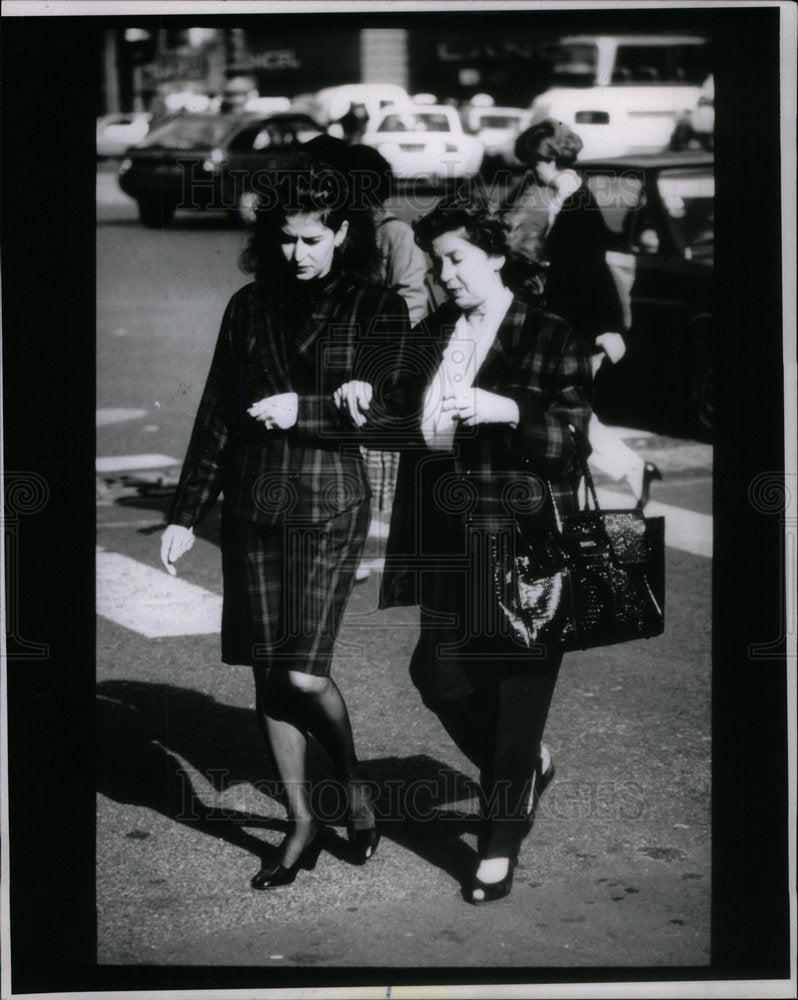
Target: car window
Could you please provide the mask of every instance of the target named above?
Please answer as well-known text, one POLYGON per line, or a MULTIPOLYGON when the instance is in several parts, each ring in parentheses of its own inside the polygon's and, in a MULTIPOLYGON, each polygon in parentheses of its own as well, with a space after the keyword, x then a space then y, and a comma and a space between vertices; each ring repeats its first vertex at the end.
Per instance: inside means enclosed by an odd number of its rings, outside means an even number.
POLYGON ((642 180, 638 175, 593 174, 586 177, 586 182, 602 213, 604 221, 611 233, 628 235, 632 213, 640 206, 642 198, 642 180))
POLYGON ((272 145, 272 137, 271 130, 262 123, 247 127, 237 134, 230 142, 230 149, 237 152, 243 152, 267 148, 272 145))
POLYGON ((161 146, 167 148, 186 150, 197 148, 208 148, 218 145, 230 127, 230 122, 222 118, 212 117, 186 116, 168 122, 151 132, 141 147, 161 146))
POLYGON ((400 114, 390 114, 385 117, 378 127, 377 132, 422 132, 426 131, 433 132, 446 132, 451 131, 449 118, 445 115, 439 114, 425 114, 404 113, 400 114))
POLYGON ((694 44, 695 45, 653 45, 649 46, 625 45, 618 45, 612 79, 613 84, 643 84, 647 83, 670 84, 700 84, 706 75, 706 46, 694 44))
POLYGON ((597 73, 598 59, 598 47, 594 44, 574 43, 561 45, 555 55, 552 68, 553 83, 563 86, 590 86, 594 84, 597 73))
POLYGON ((671 77, 674 82, 698 86, 702 84, 711 71, 711 54, 709 45, 676 45, 669 48, 669 59, 671 70, 671 77))
POLYGON ((657 180, 658 190, 677 244, 688 259, 707 261, 712 261, 714 246, 714 176, 709 170, 687 169, 662 171, 657 180))
POLYGON ((490 128, 495 129, 505 129, 519 126, 520 119, 516 116, 498 115, 485 115, 480 118, 479 123, 480 128, 486 129, 490 128))
POLYGON ((617 50, 616 61, 612 76, 612 83, 656 83, 671 82, 668 64, 668 50, 663 46, 633 46, 619 45, 617 50))

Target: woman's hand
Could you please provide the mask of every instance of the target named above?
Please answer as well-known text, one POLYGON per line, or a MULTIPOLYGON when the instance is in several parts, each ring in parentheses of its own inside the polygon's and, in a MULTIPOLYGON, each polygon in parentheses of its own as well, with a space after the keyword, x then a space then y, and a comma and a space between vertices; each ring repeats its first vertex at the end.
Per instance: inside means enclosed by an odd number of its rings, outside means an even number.
POLYGON ((466 426, 473 426, 483 423, 507 423, 514 426, 519 422, 520 415, 517 403, 512 399, 481 389, 472 389, 456 394, 444 396, 442 407, 442 412, 450 412, 466 426))
POLYGON ((175 576, 176 570, 173 564, 194 545, 195 538, 193 529, 174 524, 167 527, 162 536, 160 556, 163 564, 170 575, 175 576))
POLYGON ((622 359, 626 351, 626 346, 623 338, 621 334, 617 332, 606 332, 596 337, 595 344, 604 351, 612 364, 615 364, 622 359))
POLYGON ((554 179, 558 171, 556 166, 553 160, 538 160, 534 165, 534 170, 537 176, 538 180, 541 184, 550 184, 554 179))
POLYGON ((288 429, 296 424, 298 408, 298 397, 296 392, 288 392, 267 397, 253 404, 247 411, 252 417, 262 422, 267 429, 271 429, 276 426, 282 429, 288 429))
POLYGON ((362 427, 366 422, 366 414, 370 406, 373 395, 373 388, 370 383, 358 380, 353 380, 340 386, 333 395, 333 399, 336 406, 347 414, 357 428, 362 427))

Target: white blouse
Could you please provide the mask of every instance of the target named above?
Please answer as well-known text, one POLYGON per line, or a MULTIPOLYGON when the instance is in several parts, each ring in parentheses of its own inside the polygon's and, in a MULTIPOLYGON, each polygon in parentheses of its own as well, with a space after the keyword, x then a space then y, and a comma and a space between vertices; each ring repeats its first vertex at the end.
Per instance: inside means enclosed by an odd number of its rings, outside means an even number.
POLYGON ((472 387, 478 371, 485 359, 513 299, 513 292, 499 282, 494 293, 490 295, 483 309, 461 314, 444 351, 441 363, 425 393, 421 427, 424 439, 429 449, 452 451, 457 422, 457 413, 453 410, 442 412, 443 399, 472 387))

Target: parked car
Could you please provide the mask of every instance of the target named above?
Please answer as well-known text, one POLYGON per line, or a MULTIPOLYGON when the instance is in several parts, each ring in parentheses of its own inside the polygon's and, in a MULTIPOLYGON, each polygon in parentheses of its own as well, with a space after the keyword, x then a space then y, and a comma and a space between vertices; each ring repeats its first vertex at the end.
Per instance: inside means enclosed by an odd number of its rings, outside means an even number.
POLYGON ((708 437, 713 427, 714 333, 713 275, 714 172, 712 155, 704 152, 684 152, 579 162, 578 167, 596 199, 613 239, 611 259, 615 265, 635 270, 631 290, 631 321, 625 357, 616 365, 602 365, 596 382, 596 410, 603 419, 651 430, 708 437))
POLYGON ((98 158, 110 158, 123 156, 129 146, 135 145, 145 138, 150 126, 150 114, 143 112, 133 112, 129 113, 113 113, 98 117, 96 125, 96 150, 98 158))
POLYGON ((514 147, 517 136, 531 124, 532 114, 529 109, 489 106, 467 106, 461 113, 466 130, 481 142, 484 152, 482 172, 489 176, 493 176, 496 170, 504 168, 516 169, 521 167, 520 161, 515 157, 514 147))
POLYGON ((465 134, 457 109, 447 105, 425 105, 416 107, 402 108, 398 106, 386 109, 378 120, 370 124, 361 142, 377 149, 389 163, 396 178, 404 181, 417 180, 439 185, 473 176, 479 171, 483 157, 483 146, 477 138, 465 134))
POLYGON ((677 121, 698 105, 701 85, 710 71, 708 39, 692 35, 647 36, 643 35, 574 35, 561 39, 553 64, 553 85, 533 100, 531 107, 535 121, 552 117, 572 127, 584 142, 583 157, 602 157, 659 151, 667 148, 677 121))
POLYGON ((187 115, 176 118, 155 129, 138 147, 131 149, 119 169, 119 183, 122 190, 137 201, 141 222, 148 227, 167 227, 177 208, 193 210, 224 209, 246 222, 252 221, 254 203, 273 172, 291 162, 302 144, 323 131, 308 115, 287 112, 268 116, 245 114, 211 115, 187 115))

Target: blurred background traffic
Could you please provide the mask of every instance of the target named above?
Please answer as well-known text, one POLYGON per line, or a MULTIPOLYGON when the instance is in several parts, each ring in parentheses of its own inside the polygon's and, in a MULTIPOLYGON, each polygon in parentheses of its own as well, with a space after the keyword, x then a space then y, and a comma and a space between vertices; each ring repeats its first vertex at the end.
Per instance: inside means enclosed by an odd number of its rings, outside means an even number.
POLYGON ((135 202, 139 222, 148 229, 164 229, 189 213, 224 218, 239 229, 251 223, 256 202, 273 173, 290 163, 306 141, 324 133, 378 150, 391 167, 396 183, 390 211, 408 222, 441 192, 479 175, 500 202, 521 180, 524 168, 513 152, 518 134, 546 117, 572 127, 584 144, 577 164, 602 212, 618 274, 624 271, 632 292, 627 356, 617 365, 603 367, 598 379, 596 408, 603 420, 708 440, 713 427, 713 159, 714 97, 711 38, 686 32, 569 34, 550 30, 475 30, 464 18, 462 25, 374 28, 342 25, 321 31, 275 27, 266 19, 249 19, 244 27, 141 28, 131 25, 104 31, 97 147, 99 169, 135 202))

